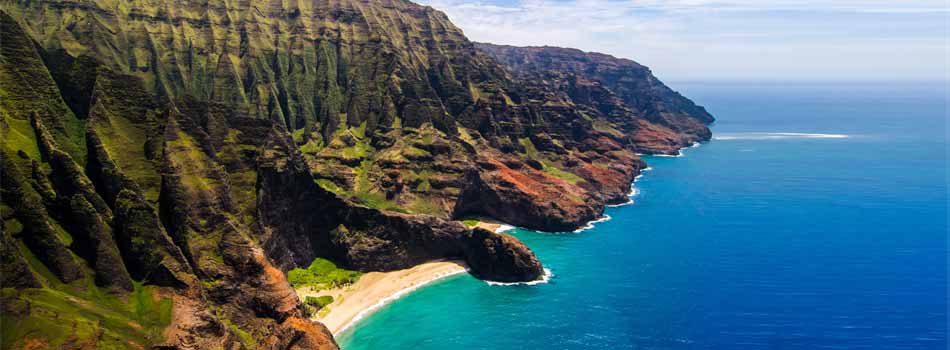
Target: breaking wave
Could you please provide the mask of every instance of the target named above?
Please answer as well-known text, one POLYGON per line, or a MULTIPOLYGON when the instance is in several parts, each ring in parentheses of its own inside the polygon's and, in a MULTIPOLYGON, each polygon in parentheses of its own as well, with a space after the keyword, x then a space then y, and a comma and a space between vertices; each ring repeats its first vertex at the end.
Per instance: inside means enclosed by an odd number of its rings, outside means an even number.
POLYGON ((496 233, 501 233, 515 229, 515 227, 510 225, 505 224, 501 224, 493 231, 496 233))
POLYGON ((604 222, 610 220, 611 218, 610 216, 605 214, 599 218, 596 219, 588 222, 586 225, 573 231, 574 233, 578 233, 587 230, 594 228, 595 224, 602 222, 604 222))
POLYGON ((485 281, 488 285, 497 286, 502 286, 525 285, 535 285, 539 284, 548 283, 554 275, 549 269, 543 268, 544 273, 542 274, 541 278, 533 281, 521 282, 505 282, 485 281))
MULTIPOLYGON (((617 204, 611 204, 605 206, 607 207, 617 207, 629 205, 634 203, 634 200, 631 198, 627 198, 629 199, 625 202, 617 204)), ((634 194, 631 194, 627 196, 630 197, 634 196, 634 194)), ((632 193, 637 190, 635 189, 630 193, 632 193)))
POLYGON ((782 132, 741 132, 739 133, 723 133, 713 136, 713 139, 718 140, 766 140, 789 139, 839 139, 851 137, 849 135, 843 134, 806 133, 782 132))

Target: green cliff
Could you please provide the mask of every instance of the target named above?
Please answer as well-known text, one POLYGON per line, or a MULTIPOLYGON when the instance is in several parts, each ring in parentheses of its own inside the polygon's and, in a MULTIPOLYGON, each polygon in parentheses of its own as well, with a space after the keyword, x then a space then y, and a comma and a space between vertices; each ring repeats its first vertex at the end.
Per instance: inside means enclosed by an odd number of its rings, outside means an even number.
POLYGON ((679 108, 675 113, 644 113, 660 102, 677 107, 685 98, 635 104, 603 82, 555 67, 518 69, 470 42, 441 12, 405 1, 251 2, 215 1, 0 1, 0 128, 2 139, 2 349, 70 348, 285 349, 332 349, 337 347, 326 328, 310 320, 284 274, 321 257, 358 271, 399 269, 438 258, 466 259, 477 277, 505 281, 531 280, 540 276, 542 267, 530 250, 513 237, 466 228, 458 219, 484 215, 522 226, 553 231, 573 229, 600 215, 604 204, 621 202, 643 164, 637 152, 669 153, 709 135, 701 114, 688 130, 668 121, 694 117, 695 110, 679 108), (533 79, 542 73, 558 79, 533 79))

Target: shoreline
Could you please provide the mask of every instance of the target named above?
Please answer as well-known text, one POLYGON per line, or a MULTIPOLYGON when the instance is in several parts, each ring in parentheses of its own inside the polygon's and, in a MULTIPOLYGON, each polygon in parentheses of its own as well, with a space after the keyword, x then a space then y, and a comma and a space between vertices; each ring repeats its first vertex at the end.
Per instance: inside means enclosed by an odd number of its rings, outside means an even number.
POLYGON ((485 229, 492 232, 497 233, 501 233, 515 229, 517 227, 500 222, 489 219, 479 219, 479 222, 474 227, 485 229))
MULTIPOLYGON (((333 296, 333 301, 317 312, 310 318, 325 325, 334 337, 338 337, 357 323, 389 303, 420 288, 442 279, 470 271, 464 261, 454 260, 441 260, 420 264, 407 269, 385 272, 370 272, 365 274, 353 285, 316 291, 311 287, 295 288, 297 296, 303 301, 309 296, 333 296)), ((511 225, 487 218, 478 218, 479 222, 474 226, 496 233, 502 233, 517 228, 511 225)), ((646 166, 636 175, 630 185, 630 191, 627 195, 628 202, 610 205, 604 207, 616 207, 633 204, 639 191, 635 183, 653 168, 646 166)), ((533 285, 548 282, 554 274, 545 267, 543 276, 539 280, 527 282, 505 283, 486 281, 489 285, 533 285)), ((592 228, 598 223, 610 220, 610 216, 605 214, 592 220, 571 233, 578 233, 592 228)), ((654 155, 652 156, 680 157, 684 156, 682 149, 675 155, 654 155)), ((696 148, 702 144, 697 142, 686 148, 696 148)))
POLYGON ((298 297, 302 300, 309 296, 333 296, 334 301, 315 313, 311 318, 324 324, 336 338, 359 321, 391 302, 419 288, 445 278, 467 272, 468 268, 463 261, 447 260, 423 263, 407 269, 385 272, 370 272, 365 274, 354 284, 347 286, 316 291, 309 287, 295 288, 298 297))
MULTIPOLYGON (((336 338, 360 321, 391 302, 420 288, 445 278, 459 274, 468 272, 468 267, 463 260, 441 260, 420 264, 407 269, 385 272, 370 272, 365 274, 353 285, 316 291, 309 287, 295 288, 297 295, 302 301, 309 296, 333 296, 334 301, 318 311, 311 319, 323 323, 336 338)), ((485 218, 479 218, 479 222, 474 226, 496 233, 502 233, 517 228, 511 225, 485 218)), ((640 171, 631 183, 627 202, 613 205, 605 205, 605 207, 617 207, 632 204, 639 191, 636 187, 636 183, 646 172, 654 170, 648 166, 640 171)), ((536 281, 508 283, 485 281, 490 285, 533 285, 548 282, 554 274, 545 267, 543 277, 536 281)), ((572 232, 577 233, 593 228, 595 224, 610 220, 611 216, 604 214, 572 232)), ((677 155, 664 155, 668 157, 681 157, 685 154, 680 150, 677 155)), ((696 148, 701 144, 697 142, 687 148, 696 148)))

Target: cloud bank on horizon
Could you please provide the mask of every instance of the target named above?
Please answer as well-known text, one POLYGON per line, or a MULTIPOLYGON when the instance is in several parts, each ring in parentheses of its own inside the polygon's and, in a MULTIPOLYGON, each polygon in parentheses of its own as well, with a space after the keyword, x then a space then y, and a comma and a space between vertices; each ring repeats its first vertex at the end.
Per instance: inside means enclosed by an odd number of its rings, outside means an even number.
POLYGON ((633 59, 652 68, 662 80, 695 80, 716 79, 739 80, 948 80, 948 61, 950 57, 950 5, 944 0, 894 1, 890 0, 592 0, 421 0, 422 3, 443 11, 471 40, 512 45, 546 45, 571 47, 633 59))

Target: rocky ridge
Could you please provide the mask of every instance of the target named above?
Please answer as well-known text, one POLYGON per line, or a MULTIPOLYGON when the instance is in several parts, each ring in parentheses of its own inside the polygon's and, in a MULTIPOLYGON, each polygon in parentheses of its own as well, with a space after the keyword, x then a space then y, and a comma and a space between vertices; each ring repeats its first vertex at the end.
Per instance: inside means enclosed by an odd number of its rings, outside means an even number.
POLYGON ((652 123, 674 130, 681 140, 671 136, 668 144, 651 147, 646 136, 642 142, 635 142, 644 153, 656 153, 669 154, 683 146, 683 142, 689 143, 709 140, 711 134, 707 126, 715 121, 714 117, 703 108, 668 87, 653 75, 650 69, 631 60, 618 58, 605 54, 558 47, 519 47, 486 43, 476 43, 477 47, 499 61, 526 81, 549 81, 558 89, 567 93, 576 103, 591 105, 608 115, 619 109, 624 109, 652 123))
MULTIPOLYGON (((158 2, 70 1, 0 2, 0 128, 3 132, 2 219, 3 348, 54 347, 86 348, 285 349, 337 348, 326 327, 311 321, 282 273, 323 256, 356 270, 393 270, 440 258, 464 258, 478 277, 509 282, 537 279, 543 272, 535 255, 514 237, 466 228, 454 219, 484 215, 522 226, 554 231, 573 229, 600 215, 604 204, 623 201, 630 182, 644 165, 636 152, 670 153, 702 136, 644 116, 592 77, 559 68, 507 68, 474 45, 438 11, 405 1, 255 2, 158 2)), ((671 121, 692 116, 687 112, 658 114, 671 121)))

